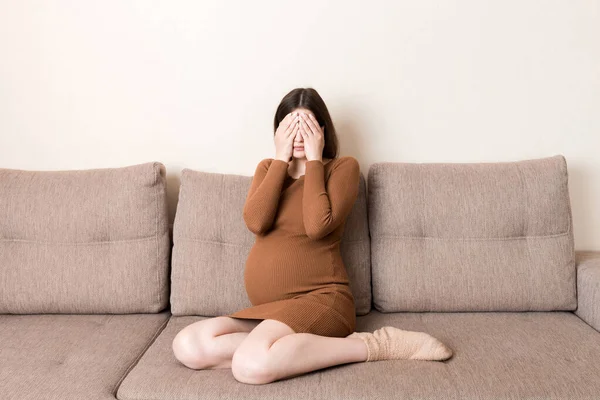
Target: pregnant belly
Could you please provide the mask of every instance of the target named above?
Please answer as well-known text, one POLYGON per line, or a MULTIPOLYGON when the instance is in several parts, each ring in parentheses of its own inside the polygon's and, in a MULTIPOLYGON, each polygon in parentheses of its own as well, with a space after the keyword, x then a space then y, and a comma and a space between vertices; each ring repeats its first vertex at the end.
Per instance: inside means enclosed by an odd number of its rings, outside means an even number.
POLYGON ((281 240, 273 241, 264 239, 256 242, 250 251, 245 265, 244 276, 244 281, 249 300, 254 305, 285 299, 292 298, 297 295, 306 293, 333 284, 334 258, 332 252, 336 250, 334 245, 315 245, 315 242, 302 240, 281 242, 281 240))

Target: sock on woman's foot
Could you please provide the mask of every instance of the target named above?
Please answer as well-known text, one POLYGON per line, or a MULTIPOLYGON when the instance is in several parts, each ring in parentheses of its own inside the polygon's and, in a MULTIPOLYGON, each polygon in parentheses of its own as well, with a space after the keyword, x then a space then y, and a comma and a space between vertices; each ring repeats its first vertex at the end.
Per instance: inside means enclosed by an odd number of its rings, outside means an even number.
POLYGON ((389 326, 377 329, 373 333, 367 332, 355 332, 346 337, 351 338, 360 338, 366 343, 368 351, 368 356, 366 361, 372 361, 396 359, 419 360, 430 360, 434 361, 445 360, 451 357, 453 353, 451 349, 434 337, 424 332, 420 332, 404 330, 389 326))

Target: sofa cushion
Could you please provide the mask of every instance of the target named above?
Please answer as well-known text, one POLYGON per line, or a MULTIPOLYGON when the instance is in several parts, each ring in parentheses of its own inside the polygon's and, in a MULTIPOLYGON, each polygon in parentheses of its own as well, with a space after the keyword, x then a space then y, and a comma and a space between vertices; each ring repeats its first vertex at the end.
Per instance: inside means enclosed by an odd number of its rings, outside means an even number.
POLYGON ((189 316, 171 318, 167 326, 124 380, 116 393, 119 400, 276 399, 463 399, 533 398, 592 399, 600 392, 600 334, 583 322, 571 312, 415 313, 381 313, 373 309, 368 315, 357 317, 357 331, 372 331, 383 326, 393 326, 407 330, 426 332, 441 340, 453 349, 454 355, 447 361, 393 360, 342 364, 264 385, 250 385, 236 381, 230 369, 191 370, 180 363, 174 357, 171 345, 176 334, 187 325, 206 318, 189 316))
MULTIPOLYGON (((255 239, 255 235, 246 228, 242 217, 243 208, 252 179, 248 176, 205 172, 183 169, 178 203, 173 230, 173 240, 171 282, 171 312, 177 316, 188 315, 217 316, 227 314, 252 306, 245 291, 243 275, 246 259, 255 239)), ((367 221, 365 179, 361 174, 358 197, 350 214, 347 218, 343 236, 340 243, 340 251, 348 274, 358 316, 367 313, 371 305, 370 246, 367 221)))
POLYGON ((574 310, 577 306, 575 257, 566 160, 561 154, 552 157, 511 162, 483 163, 376 163, 371 166, 368 177, 369 203, 369 221, 372 249, 373 302, 376 309, 384 312, 407 311, 527 311, 574 310))
POLYGON ((576 251, 577 271, 577 293, 578 305, 575 314, 595 329, 600 332, 600 251, 576 251))
POLYGON ((168 275, 170 248, 169 228, 167 218, 165 168, 161 163, 154 162, 119 168, 61 171, 33 171, 0 169, 0 313, 20 314, 37 313, 115 313, 158 312, 168 306, 168 275))
POLYGON ((119 383, 166 324, 170 313, 164 312, 157 314, 100 315, 64 315, 58 314, 36 315, 0 315, 0 399, 59 399, 63 400, 98 399, 114 399, 119 383))

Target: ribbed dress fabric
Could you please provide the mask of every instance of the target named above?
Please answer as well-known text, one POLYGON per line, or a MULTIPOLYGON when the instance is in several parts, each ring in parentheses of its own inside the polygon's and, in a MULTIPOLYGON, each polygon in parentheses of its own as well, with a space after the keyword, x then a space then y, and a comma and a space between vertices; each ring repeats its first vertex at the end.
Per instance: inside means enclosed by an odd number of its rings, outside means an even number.
POLYGON ((296 179, 289 175, 287 162, 276 159, 264 159, 258 164, 244 205, 243 218, 248 229, 255 234, 255 242, 248 255, 244 271, 245 288, 252 306, 225 316, 246 319, 273 319, 285 323, 297 333, 311 333, 323 336, 345 337, 355 331, 356 315, 354 300, 349 284, 347 272, 340 253, 340 242, 346 220, 357 198, 360 176, 359 164, 354 157, 335 158, 324 164, 319 160, 306 161, 304 175, 296 179))

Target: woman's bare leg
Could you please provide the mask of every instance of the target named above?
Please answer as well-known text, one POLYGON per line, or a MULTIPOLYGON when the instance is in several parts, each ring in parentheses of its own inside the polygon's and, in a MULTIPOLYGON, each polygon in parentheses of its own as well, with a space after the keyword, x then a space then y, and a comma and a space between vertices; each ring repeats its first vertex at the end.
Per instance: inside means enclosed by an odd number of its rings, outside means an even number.
POLYGON ((176 359, 189 368, 196 369, 206 369, 231 368, 231 360, 234 353, 240 344, 248 335, 262 320, 239 319, 223 316, 219 316, 190 324, 181 330, 175 337, 172 344, 172 348, 176 359))
POLYGON ((284 323, 274 320, 266 319, 250 332, 235 352, 232 359, 232 372, 237 380, 244 383, 257 384, 264 384, 285 378, 292 377, 316 370, 340 364, 367 361, 367 346, 360 338, 349 338, 329 337, 306 333, 296 333, 284 323))
POLYGON ((360 339, 352 338, 327 337, 306 333, 298 333, 280 338, 270 347, 269 352, 275 363, 275 376, 279 379, 297 376, 312 371, 336 365, 354 362, 363 362, 367 360, 367 349, 365 343, 360 339))

